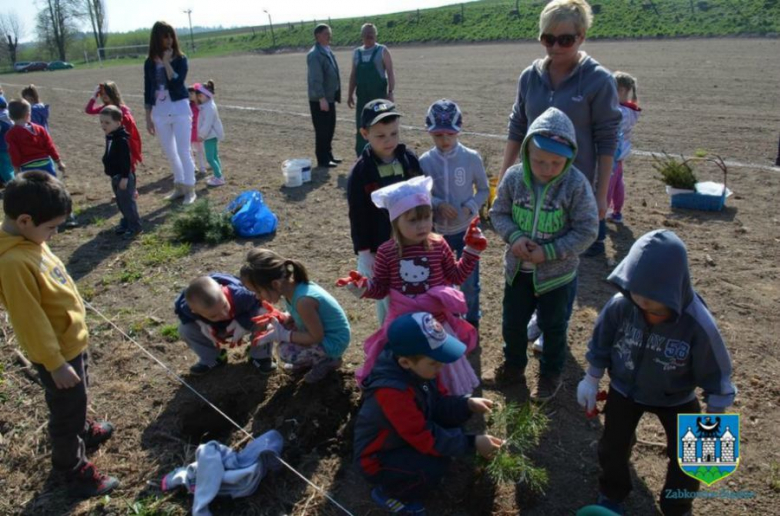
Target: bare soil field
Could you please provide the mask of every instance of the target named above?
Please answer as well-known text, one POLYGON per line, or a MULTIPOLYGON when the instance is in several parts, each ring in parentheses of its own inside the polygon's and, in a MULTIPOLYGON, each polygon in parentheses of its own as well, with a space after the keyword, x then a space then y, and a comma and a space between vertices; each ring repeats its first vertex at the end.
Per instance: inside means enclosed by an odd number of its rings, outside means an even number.
MULTIPOLYGON (((279 373, 268 378, 257 376, 240 351, 232 351, 229 366, 189 382, 255 436, 275 427, 286 437, 284 458, 357 515, 381 514, 369 497, 369 488, 352 468, 351 421, 361 400, 352 373, 362 360, 362 341, 376 329, 373 305, 330 286, 355 265, 349 237, 345 190, 354 143, 354 113, 341 104, 334 151, 348 160, 335 170, 314 170, 312 182, 295 189, 284 188, 279 165, 287 158, 313 156, 314 138, 307 105, 304 54, 191 59, 188 82, 214 79, 226 137, 221 154, 228 185, 214 190, 199 182, 198 194, 222 207, 246 189, 260 189, 281 222, 272 238, 234 241, 217 246, 195 245, 187 256, 125 275, 146 252, 140 242, 127 243, 112 234, 119 217, 100 160, 105 142, 96 117, 85 115, 82 109, 98 81, 117 81, 143 132, 142 67, 0 76, 7 98, 17 97, 21 84, 34 81, 52 107, 51 132, 68 167, 67 178, 82 226, 54 237, 51 246, 68 267, 84 297, 179 374, 184 376, 195 358, 183 342, 165 342, 160 327, 177 322, 172 308, 176 294, 195 276, 217 270, 236 274, 248 249, 262 245, 305 262, 313 279, 331 290, 349 313, 354 335, 341 372, 312 387, 279 373)), ((731 166, 727 182, 734 193, 721 213, 673 210, 649 158, 634 155, 624 167, 627 195, 624 226, 610 225, 607 258, 582 259, 577 302, 569 333, 570 349, 563 390, 546 408, 552 422, 532 458, 550 472, 546 495, 528 503, 511 485, 494 485, 470 462, 457 462, 438 496, 427 504, 431 515, 564 515, 596 500, 598 470, 596 447, 604 420, 587 421, 576 401, 576 386, 583 373, 585 350, 597 312, 614 292, 604 279, 637 237, 654 228, 671 227, 687 243, 695 286, 713 311, 732 355, 738 397, 733 411, 741 413, 741 465, 735 474, 709 490, 752 491, 754 498, 697 500, 697 514, 778 514, 780 363, 778 347, 780 303, 780 216, 777 212, 780 171, 731 166)), ((114 438, 92 457, 100 468, 121 478, 122 486, 107 499, 73 500, 49 474, 47 415, 42 390, 27 377, 15 359, 9 324, 0 352, 4 380, 0 387, 0 514, 133 514, 131 506, 139 501, 152 514, 186 514, 192 500, 184 494, 161 494, 158 482, 169 470, 192 461, 197 444, 212 439, 239 445, 243 436, 91 311, 88 315, 91 338, 92 415, 110 419, 118 427, 114 438)), ((635 149, 689 154, 700 148, 740 162, 768 165, 774 161, 780 122, 778 40, 693 40, 589 43, 582 48, 611 70, 625 70, 637 76, 643 115, 635 131, 635 149)), ((503 148, 503 136, 520 71, 544 52, 539 44, 497 44, 493 45, 404 47, 392 50, 398 77, 396 97, 405 125, 421 127, 428 104, 445 96, 460 102, 467 132, 462 143, 481 151, 491 174, 497 174, 503 148)), ((333 505, 284 468, 263 480, 253 497, 212 503, 214 514, 341 514, 333 505)), ((488 381, 501 361, 502 242, 488 228, 489 248, 483 256, 481 349, 471 358, 476 371, 488 381)), ((661 426, 650 416, 641 422, 631 463, 635 489, 628 500, 629 514, 653 516, 666 469, 661 426)), ((145 164, 138 173, 139 207, 148 234, 160 230, 174 209, 161 198, 171 187, 171 173, 157 141, 143 131, 145 164)), ((405 129, 401 137, 420 155, 432 145, 424 131, 405 129)), ((486 381, 479 393, 500 402, 518 400, 518 392, 495 389, 486 381)), ((347 84, 350 53, 336 52, 347 84)), ((533 380, 536 368, 533 360, 527 375, 533 380)))

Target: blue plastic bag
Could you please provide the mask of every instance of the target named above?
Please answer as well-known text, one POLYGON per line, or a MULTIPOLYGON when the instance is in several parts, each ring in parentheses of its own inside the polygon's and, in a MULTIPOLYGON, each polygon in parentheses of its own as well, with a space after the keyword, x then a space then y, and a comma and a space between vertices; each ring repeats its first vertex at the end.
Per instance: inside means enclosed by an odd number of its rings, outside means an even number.
POLYGON ((264 203, 262 194, 258 191, 246 191, 238 196, 235 200, 230 203, 226 210, 233 214, 231 221, 236 233, 241 237, 255 237, 272 233, 276 230, 278 223, 277 217, 264 203))

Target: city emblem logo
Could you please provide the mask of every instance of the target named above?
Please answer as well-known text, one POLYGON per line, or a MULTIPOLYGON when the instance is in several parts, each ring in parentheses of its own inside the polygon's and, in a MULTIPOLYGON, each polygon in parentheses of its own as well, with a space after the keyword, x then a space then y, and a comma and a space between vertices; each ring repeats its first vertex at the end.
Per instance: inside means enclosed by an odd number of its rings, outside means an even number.
POLYGON ((737 468, 739 464, 739 414, 678 414, 677 436, 678 460, 680 467, 684 473, 703 482, 709 486, 731 475, 737 468))

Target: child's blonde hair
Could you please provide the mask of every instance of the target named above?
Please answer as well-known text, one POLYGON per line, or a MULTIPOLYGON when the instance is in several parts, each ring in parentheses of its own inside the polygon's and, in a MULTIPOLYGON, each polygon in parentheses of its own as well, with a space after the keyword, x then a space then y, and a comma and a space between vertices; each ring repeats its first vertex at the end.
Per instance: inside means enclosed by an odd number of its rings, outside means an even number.
POLYGON ((124 106, 119 89, 115 82, 111 81, 107 81, 100 84, 100 92, 106 95, 109 99, 109 104, 119 107, 124 106))
POLYGON ((618 88, 625 88, 632 91, 632 101, 636 102, 638 98, 637 95, 637 82, 636 78, 629 74, 621 71, 615 71, 614 76, 618 88))
POLYGON ((31 84, 21 90, 21 96, 26 99, 28 98, 31 99, 33 104, 38 104, 40 101, 38 90, 34 84, 31 84))
MULTIPOLYGON (((414 215, 412 221, 432 217, 432 209, 431 205, 423 204, 425 205, 419 205, 403 213, 391 222, 392 230, 392 238, 397 245, 399 257, 403 255, 403 239, 398 224, 399 219, 412 211, 414 215)), ((423 244, 425 249, 429 251, 431 242, 440 240, 442 237, 431 232, 428 238, 423 244)))
POLYGON ((553 27, 566 22, 572 22, 578 35, 584 36, 592 24, 593 18, 592 9, 586 0, 554 0, 547 4, 541 13, 539 22, 540 36, 549 30, 553 27))

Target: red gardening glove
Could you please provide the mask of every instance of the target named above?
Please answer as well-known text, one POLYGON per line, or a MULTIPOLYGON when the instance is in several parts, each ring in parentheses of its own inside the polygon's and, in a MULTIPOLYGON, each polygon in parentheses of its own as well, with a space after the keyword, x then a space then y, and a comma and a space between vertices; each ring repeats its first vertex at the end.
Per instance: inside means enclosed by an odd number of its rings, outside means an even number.
POLYGON ((368 287, 369 279, 354 270, 350 272, 348 277, 338 279, 335 284, 339 287, 346 287, 349 292, 359 299, 362 298, 368 287))
POLYGON ((267 313, 257 317, 261 317, 264 315, 269 315, 277 319, 281 323, 286 326, 290 320, 291 316, 287 313, 279 310, 275 307, 266 301, 262 301, 262 308, 266 310, 267 313))
POLYGON ((487 239, 478 226, 479 222, 479 217, 475 217, 471 224, 470 224, 464 239, 465 244, 470 248, 478 253, 480 253, 486 249, 488 245, 487 239))
POLYGON ((354 270, 350 272, 348 277, 340 278, 336 281, 336 286, 340 287, 344 287, 353 284, 360 288, 366 288, 368 285, 368 279, 364 276, 358 272, 354 270))
MULTIPOLYGON (((587 418, 591 419, 597 416, 600 412, 599 407, 595 407, 592 411, 586 413, 587 418)), ((598 401, 606 401, 607 397, 607 392, 603 390, 597 394, 596 399, 598 401)))

